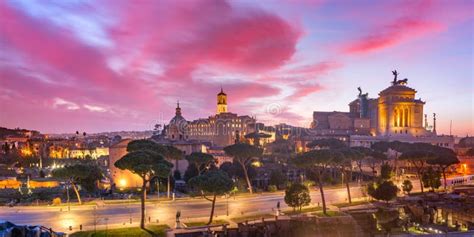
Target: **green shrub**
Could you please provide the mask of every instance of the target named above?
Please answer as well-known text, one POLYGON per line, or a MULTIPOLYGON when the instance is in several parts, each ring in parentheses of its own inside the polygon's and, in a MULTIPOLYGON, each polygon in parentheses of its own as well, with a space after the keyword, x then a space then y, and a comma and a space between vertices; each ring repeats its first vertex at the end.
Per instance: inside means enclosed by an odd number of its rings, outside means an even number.
POLYGON ((275 185, 269 185, 267 189, 268 189, 269 192, 276 192, 277 190, 277 186, 275 185))

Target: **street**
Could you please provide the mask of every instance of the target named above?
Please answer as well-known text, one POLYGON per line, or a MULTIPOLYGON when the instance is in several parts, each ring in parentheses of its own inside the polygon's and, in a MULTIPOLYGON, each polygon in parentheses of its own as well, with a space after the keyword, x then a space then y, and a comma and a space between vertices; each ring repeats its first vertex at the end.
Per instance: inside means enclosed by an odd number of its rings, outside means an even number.
MULTIPOLYGON (((94 221, 97 229, 111 228, 112 224, 115 228, 119 225, 132 226, 138 225, 140 220, 140 204, 136 203, 109 204, 98 207, 92 205, 76 206, 71 206, 71 211, 67 211, 67 207, 0 207, 0 220, 6 220, 16 224, 41 225, 52 228, 56 231, 69 232, 69 226, 72 226, 72 231, 78 231, 81 224, 84 229, 90 230, 94 229, 94 221), (131 218, 132 224, 129 223, 131 218)), ((221 218, 227 218, 227 209, 230 217, 236 217, 244 215, 250 215, 263 212, 272 213, 279 200, 283 209, 287 207, 283 199, 284 195, 283 192, 272 193, 257 194, 250 196, 240 196, 227 198, 218 198, 216 204, 216 210, 215 215, 221 218)), ((191 199, 186 198, 173 201, 164 201, 157 204, 152 203, 146 205, 147 211, 146 217, 150 219, 152 223, 167 224, 174 227, 175 215, 179 209, 181 212, 181 219, 184 223, 191 218, 205 218, 209 216, 211 206, 211 202, 200 198, 191 199)), ((338 188, 336 189, 325 189, 325 196, 328 204, 333 203, 338 203, 346 201, 347 193, 345 188, 338 188)), ((317 205, 321 200, 319 190, 313 188, 311 191, 311 205, 317 205)), ((356 186, 351 188, 352 199, 361 197, 362 195, 360 187, 356 186)))

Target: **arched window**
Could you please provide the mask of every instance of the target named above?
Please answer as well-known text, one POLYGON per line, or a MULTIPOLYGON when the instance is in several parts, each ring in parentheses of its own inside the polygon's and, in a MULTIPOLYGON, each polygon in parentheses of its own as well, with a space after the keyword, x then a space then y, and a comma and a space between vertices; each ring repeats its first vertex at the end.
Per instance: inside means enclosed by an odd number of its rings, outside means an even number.
POLYGON ((404 119, 405 127, 406 127, 410 126, 408 124, 408 117, 409 119, 408 112, 408 108, 405 108, 404 116, 405 118, 404 119))
POLYGON ((398 127, 398 110, 396 109, 395 108, 393 117, 394 121, 394 127, 398 127))

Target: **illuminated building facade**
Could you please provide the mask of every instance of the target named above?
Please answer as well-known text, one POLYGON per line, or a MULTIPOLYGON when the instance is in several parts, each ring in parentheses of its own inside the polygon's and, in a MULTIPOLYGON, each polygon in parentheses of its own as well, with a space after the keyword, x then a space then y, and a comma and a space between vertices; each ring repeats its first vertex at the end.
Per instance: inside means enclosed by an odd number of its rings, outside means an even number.
POLYGON ((217 113, 214 115, 207 118, 199 119, 189 122, 187 126, 189 137, 191 139, 204 142, 210 142, 213 146, 224 147, 233 144, 237 141, 241 141, 245 139, 245 135, 250 133, 255 132, 255 127, 256 119, 246 115, 240 116, 234 113, 228 112, 227 103, 227 95, 221 90, 217 97, 217 113))
POLYGON ((109 147, 109 169, 111 178, 117 189, 121 189, 131 187, 141 187, 142 183, 142 179, 138 175, 134 174, 128 170, 122 170, 115 167, 115 162, 120 159, 127 154, 127 147, 128 143, 132 141, 132 139, 125 139, 109 147))
POLYGON ((395 79, 398 74, 395 70, 396 75, 394 80, 389 87, 380 92, 378 98, 368 98, 368 94, 362 94, 362 90, 358 88, 360 92, 358 98, 349 104, 349 112, 327 112, 315 111, 313 114, 313 121, 310 127, 320 133, 333 134, 344 132, 349 135, 397 136, 429 136, 436 135, 435 118, 432 131, 428 130, 427 126, 427 122, 423 123, 423 109, 425 102, 420 99, 416 99, 416 95, 417 91, 407 86, 408 79, 400 80, 395 79))
POLYGON ((427 116, 424 112, 424 108, 425 102, 416 98, 416 90, 407 86, 408 79, 397 80, 398 72, 393 71, 394 78, 389 87, 381 91, 378 98, 368 98, 368 93, 363 94, 361 88, 358 88, 359 94, 357 98, 349 104, 349 112, 343 112, 335 111, 331 112, 317 111, 313 112, 313 119, 307 136, 299 139, 300 146, 297 150, 306 151, 304 145, 312 140, 324 138, 335 138, 347 142, 352 146, 364 146, 368 147, 375 142, 382 141, 422 142, 453 149, 454 145, 454 138, 451 136, 438 136, 436 130, 436 114, 433 114, 433 124, 429 127, 427 116))
POLYGON ((416 90, 406 86, 406 82, 402 84, 395 84, 391 86, 379 93, 379 97, 377 100, 377 117, 371 119, 377 121, 376 131, 378 135, 387 135, 396 136, 400 135, 425 136, 430 132, 423 125, 423 108, 425 103, 420 99, 416 99, 416 90))
POLYGON ((227 95, 224 93, 222 87, 221 90, 219 94, 217 96, 217 114, 225 113, 229 112, 227 110, 227 95))

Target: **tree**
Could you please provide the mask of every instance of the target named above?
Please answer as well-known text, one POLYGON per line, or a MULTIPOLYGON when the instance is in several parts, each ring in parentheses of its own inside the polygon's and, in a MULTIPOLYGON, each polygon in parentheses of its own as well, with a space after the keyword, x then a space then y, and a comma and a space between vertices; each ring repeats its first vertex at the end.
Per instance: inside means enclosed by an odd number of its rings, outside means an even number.
POLYGON ((155 177, 160 177, 164 178, 168 176, 172 167, 171 163, 165 160, 163 156, 158 152, 163 152, 161 146, 151 141, 145 140, 131 141, 127 147, 128 154, 127 154, 117 161, 116 161, 114 165, 121 170, 128 170, 137 175, 142 179, 141 198, 141 219, 140 226, 143 230, 145 227, 145 212, 146 190, 147 184, 155 177))
POLYGON ((98 166, 94 165, 88 165, 89 167, 89 173, 86 178, 83 178, 79 179, 79 183, 86 191, 91 192, 97 191, 98 187, 98 181, 99 181, 104 178, 104 175, 102 171, 98 166))
POLYGON ((393 171, 392 167, 388 164, 384 163, 386 164, 382 164, 381 167, 380 178, 383 180, 390 180, 393 176, 393 171))
POLYGON ((385 164, 387 160, 387 156, 384 153, 376 151, 374 151, 367 157, 366 158, 367 162, 368 162, 373 174, 373 180, 375 180, 376 176, 376 168, 381 164, 385 164))
POLYGON ((209 169, 212 164, 215 164, 216 161, 212 155, 204 153, 198 152, 194 152, 187 156, 186 155, 186 160, 191 164, 192 164, 196 167, 198 171, 198 175, 201 175, 205 170, 209 169))
POLYGON ((283 186, 287 182, 287 178, 286 174, 285 174, 279 169, 275 170, 273 170, 270 175, 269 185, 274 185, 278 188, 283 186))
MULTIPOLYGON (((157 143, 151 140, 134 140, 128 144, 127 149, 128 152, 143 150, 150 150, 162 156, 166 159, 170 161, 175 160, 177 165, 175 169, 178 169, 178 162, 183 156, 183 152, 177 148, 172 146, 164 146, 157 143)), ((167 177, 167 193, 168 199, 170 196, 170 189, 171 185, 170 183, 171 169, 170 172, 168 176, 167 177)))
POLYGON ((430 188, 432 192, 433 191, 441 186, 441 173, 431 167, 429 167, 423 174, 422 176, 423 184, 425 188, 430 188))
POLYGON ((309 204, 311 200, 308 187, 302 184, 298 183, 292 183, 285 191, 285 195, 284 200, 287 205, 293 208, 294 211, 297 207, 301 212, 301 208, 304 206, 310 205, 309 204))
POLYGON ((10 145, 6 142, 2 145, 2 149, 4 153, 8 155, 10 151, 10 145))
POLYGON ((243 143, 236 143, 238 144, 231 145, 224 148, 225 153, 229 156, 233 157, 235 163, 235 160, 242 167, 249 191, 252 195, 253 191, 252 187, 248 173, 247 165, 249 165, 255 157, 258 157, 262 155, 263 151, 262 149, 243 143))
POLYGON ((449 167, 460 162, 456 155, 452 150, 445 148, 437 147, 436 145, 435 151, 437 155, 434 159, 431 159, 426 162, 429 164, 434 165, 438 167, 442 174, 444 183, 444 189, 446 192, 447 188, 447 184, 446 173, 449 167))
POLYGON ((52 174, 54 178, 64 179, 68 181, 68 185, 71 185, 77 197, 78 201, 80 205, 82 204, 81 197, 77 185, 80 184, 85 187, 90 187, 90 185, 94 186, 97 181, 103 177, 102 173, 98 167, 96 166, 80 164, 75 164, 77 165, 67 166, 61 168, 53 170, 52 174))
POLYGON ((173 178, 176 180, 181 180, 181 173, 177 170, 175 170, 173 174, 173 178))
POLYGON ((373 152, 372 149, 365 147, 352 147, 352 149, 360 153, 363 156, 359 159, 356 159, 355 161, 360 173, 359 177, 359 181, 360 180, 363 173, 362 167, 363 163, 363 161, 367 159, 371 154, 373 152))
POLYGON ((194 164, 189 164, 186 170, 183 178, 185 182, 190 182, 188 181, 194 177, 198 176, 199 174, 198 170, 194 164))
POLYGON ((294 150, 294 145, 288 140, 282 139, 280 139, 266 145, 267 152, 268 150, 272 155, 272 156, 278 160, 286 160, 287 159, 293 154, 294 150))
POLYGON ((348 146, 342 141, 338 139, 331 138, 329 139, 321 139, 315 140, 307 144, 307 147, 310 148, 329 149, 335 149, 344 148, 348 146))
POLYGON ((212 170, 200 175, 193 178, 189 181, 190 186, 198 189, 203 197, 204 198, 212 203, 209 221, 208 221, 207 225, 211 224, 213 219, 215 207, 216 197, 219 195, 223 195, 231 191, 234 185, 232 180, 225 172, 218 170, 212 170), (211 198, 208 197, 210 194, 211 198))
POLYGON ((409 150, 403 153, 400 157, 401 160, 405 160, 407 161, 415 168, 417 176, 420 182, 421 190, 422 194, 424 191, 423 186, 423 181, 422 177, 427 165, 427 160, 433 159, 435 156, 433 153, 428 150, 422 150, 419 148, 414 147, 414 149, 413 150, 409 150))
MULTIPOLYGON (((172 161, 174 160, 176 165, 175 170, 176 172, 177 170, 179 174, 179 163, 178 163, 183 157, 183 152, 177 148, 173 146, 167 146, 163 147, 165 148, 164 156, 168 161, 172 161)), ((170 173, 167 178, 167 197, 170 198, 171 180, 171 170, 170 173)))
POLYGON ((402 184, 402 189, 405 193, 410 194, 411 190, 413 189, 413 185, 411 181, 409 180, 404 180, 404 182, 402 184))
POLYGON ((293 161, 296 166, 302 168, 306 169, 314 174, 318 184, 320 191, 323 207, 323 213, 327 214, 326 204, 325 199, 323 187, 323 180, 328 168, 333 164, 334 160, 340 159, 339 156, 343 155, 339 152, 336 152, 332 150, 311 150, 313 151, 306 152, 297 156, 293 161))
POLYGON ((342 176, 343 174, 344 176, 344 182, 346 185, 347 194, 349 203, 352 203, 350 190, 350 186, 349 184, 352 179, 352 162, 361 160, 364 156, 363 154, 356 149, 345 147, 346 148, 341 148, 336 151, 341 152, 341 156, 336 156, 340 159, 335 159, 334 162, 336 166, 340 168, 342 176))
POLYGON ((398 190, 397 186, 391 181, 384 181, 380 184, 374 183, 368 187, 368 194, 374 198, 378 200, 382 200, 387 202, 396 198, 398 190))
POLYGON ((228 162, 228 161, 223 163, 219 166, 219 170, 221 170, 228 174, 229 177, 233 177, 235 175, 234 168, 234 164, 232 162, 228 162))

